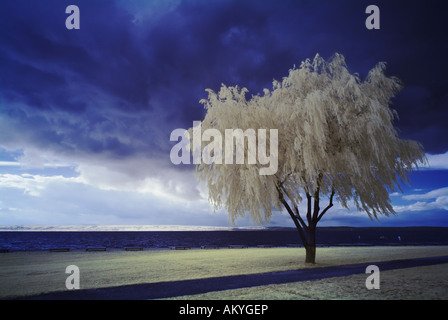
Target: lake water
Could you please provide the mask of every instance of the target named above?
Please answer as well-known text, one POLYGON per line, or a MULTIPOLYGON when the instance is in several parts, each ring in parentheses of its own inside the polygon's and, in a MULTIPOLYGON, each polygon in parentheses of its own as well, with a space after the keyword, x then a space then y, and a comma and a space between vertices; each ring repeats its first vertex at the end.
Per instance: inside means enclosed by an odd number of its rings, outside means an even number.
MULTIPOLYGON (((292 245, 302 245, 299 236, 295 229, 285 228, 268 229, 261 230, 243 230, 225 231, 221 230, 209 231, 0 231, 0 249, 12 251, 26 251, 47 250, 55 248, 69 248, 73 250, 83 250, 89 247, 104 247, 108 249, 123 249, 127 247, 137 247, 145 249, 161 249, 176 246, 185 246, 193 248, 199 248, 203 246, 227 247, 231 245, 243 245, 251 247, 262 246, 273 246, 280 247, 292 245)), ((324 227, 317 230, 317 246, 365 246, 402 245, 448 245, 448 228, 429 227, 379 228, 324 227)))

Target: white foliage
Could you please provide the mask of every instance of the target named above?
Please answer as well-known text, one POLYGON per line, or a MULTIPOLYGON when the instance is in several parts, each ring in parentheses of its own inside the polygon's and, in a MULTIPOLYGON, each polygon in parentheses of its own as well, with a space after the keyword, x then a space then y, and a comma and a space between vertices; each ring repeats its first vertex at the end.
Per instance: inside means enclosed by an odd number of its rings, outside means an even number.
POLYGON ((245 164, 201 164, 196 167, 199 179, 206 182, 209 190, 209 198, 216 208, 226 207, 232 220, 249 212, 255 222, 269 221, 274 207, 281 209, 280 194, 293 205, 302 201, 300 194, 308 194, 315 198, 317 190, 319 195, 329 197, 333 190, 336 198, 346 208, 349 199, 353 199, 358 209, 366 211, 371 218, 380 215, 394 213, 389 197, 389 192, 400 188, 399 182, 408 182, 407 176, 418 164, 425 161, 421 145, 413 141, 406 141, 399 138, 393 122, 397 115, 389 106, 393 97, 402 87, 398 79, 384 75, 385 63, 378 63, 369 73, 365 80, 361 81, 358 75, 348 72, 343 55, 337 54, 327 61, 318 55, 312 60, 307 59, 297 68, 292 69, 282 81, 274 81, 272 90, 264 89, 264 94, 246 98, 247 90, 223 85, 218 93, 208 89, 208 98, 201 100, 208 112, 202 122, 202 130, 213 128, 223 132, 227 129, 278 129, 278 172, 274 175, 261 176, 258 172, 261 164, 247 164, 247 147, 245 164))

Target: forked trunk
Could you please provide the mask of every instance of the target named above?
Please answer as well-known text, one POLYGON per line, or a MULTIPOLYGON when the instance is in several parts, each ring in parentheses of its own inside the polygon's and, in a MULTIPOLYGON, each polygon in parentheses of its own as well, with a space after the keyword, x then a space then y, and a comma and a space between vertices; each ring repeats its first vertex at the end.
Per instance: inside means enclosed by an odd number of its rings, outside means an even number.
MULTIPOLYGON (((300 215, 297 205, 293 203, 292 208, 285 199, 280 185, 278 188, 279 198, 282 203, 291 217, 295 225, 306 251, 306 255, 305 262, 315 264, 316 254, 316 228, 317 224, 325 213, 333 206, 333 199, 335 192, 333 188, 330 197, 330 201, 327 207, 325 207, 323 211, 320 211, 319 203, 320 199, 319 197, 320 187, 318 187, 314 194, 314 202, 312 196, 308 193, 306 193, 308 207, 306 217, 308 223, 307 225, 300 215)), ((322 177, 320 174, 319 181, 321 181, 322 177)))

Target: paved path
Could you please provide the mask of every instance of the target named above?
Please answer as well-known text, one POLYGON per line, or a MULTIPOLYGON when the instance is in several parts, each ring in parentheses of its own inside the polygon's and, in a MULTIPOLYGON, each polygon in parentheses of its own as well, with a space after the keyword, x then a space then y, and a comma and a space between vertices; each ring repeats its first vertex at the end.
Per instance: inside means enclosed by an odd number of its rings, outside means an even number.
POLYGON ((140 284, 93 289, 70 290, 20 298, 20 299, 37 300, 127 300, 159 299, 217 291, 275 284, 279 284, 302 281, 317 280, 325 278, 347 276, 365 273, 366 267, 372 264, 377 265, 381 271, 432 265, 448 263, 448 256, 421 258, 367 263, 325 267, 320 267, 286 271, 241 275, 226 276, 209 278, 140 284))

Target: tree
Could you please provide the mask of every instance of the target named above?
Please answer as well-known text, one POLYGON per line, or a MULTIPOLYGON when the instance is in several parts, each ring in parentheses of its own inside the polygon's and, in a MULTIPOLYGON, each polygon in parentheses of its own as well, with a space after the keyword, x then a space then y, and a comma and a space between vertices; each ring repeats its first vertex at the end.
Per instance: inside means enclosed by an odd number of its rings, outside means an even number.
MULTIPOLYGON (((385 76, 385 63, 378 63, 368 74, 365 80, 361 81, 358 75, 349 73, 343 55, 336 54, 328 62, 318 55, 312 60, 307 59, 297 68, 293 68, 281 82, 274 81, 272 90, 264 89, 264 94, 246 99, 247 89, 222 85, 218 94, 208 89, 208 98, 201 100, 207 111, 204 119, 201 123, 202 130, 215 129, 223 133, 225 129, 278 129, 278 171, 271 175, 260 175, 258 170, 264 165, 258 162, 254 164, 230 164, 202 163, 196 166, 197 177, 207 184, 210 202, 217 208, 225 207, 232 221, 249 212, 255 223, 268 222, 275 208, 281 211, 285 209, 292 219, 306 250, 306 263, 315 263, 316 247, 316 226, 337 200, 347 209, 352 202, 359 210, 365 211, 372 220, 382 214, 388 216, 395 213, 388 192, 402 191, 400 183, 410 183, 407 175, 425 161, 423 147, 414 141, 400 139, 394 125, 397 114, 390 106, 391 100, 402 87, 398 78, 385 76), (304 199, 307 203, 306 213, 299 212, 299 204, 304 199), (321 207, 322 199, 326 199, 325 206, 321 207)), ((247 158, 247 147, 244 151, 247 158)))

